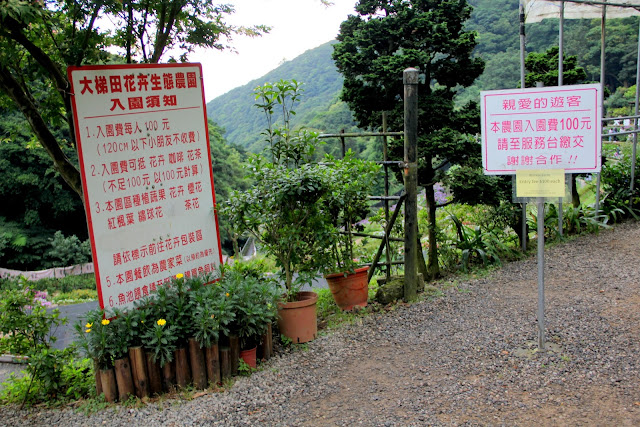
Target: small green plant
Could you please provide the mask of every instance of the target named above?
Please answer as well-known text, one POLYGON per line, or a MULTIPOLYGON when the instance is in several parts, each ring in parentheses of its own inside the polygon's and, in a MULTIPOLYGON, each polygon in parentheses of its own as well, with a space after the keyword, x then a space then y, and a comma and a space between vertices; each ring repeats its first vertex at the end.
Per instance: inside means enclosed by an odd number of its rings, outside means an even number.
POLYGON ((457 233, 458 240, 455 244, 462 254, 462 271, 467 272, 474 255, 479 256, 485 267, 491 260, 500 264, 500 259, 495 248, 491 243, 496 244, 500 244, 499 239, 495 239, 493 235, 489 232, 483 232, 479 226, 474 227, 473 230, 462 224, 455 214, 450 214, 448 218, 453 222, 457 233))
POLYGON ((114 357, 116 350, 116 346, 113 339, 114 331, 110 326, 111 320, 104 318, 104 311, 100 310, 94 310, 87 312, 86 323, 78 322, 74 325, 78 344, 89 358, 96 361, 99 369, 109 369, 113 367, 114 357))
POLYGON ((239 335, 241 347, 247 349, 255 347, 266 330, 267 325, 275 320, 277 315, 277 302, 282 297, 276 281, 258 273, 246 275, 243 267, 235 267, 226 271, 219 285, 226 298, 228 298, 235 314, 233 320, 229 325, 230 333, 239 335))
POLYGON ((45 402, 49 405, 55 405, 92 396, 95 390, 92 372, 92 362, 88 359, 76 359, 77 355, 74 348, 69 348, 62 350, 40 348, 39 351, 33 351, 30 355, 30 363, 20 376, 12 374, 4 384, 4 388, 0 392, 0 402, 24 405, 30 405, 45 402))
POLYGON ((92 397, 81 401, 76 411, 77 413, 81 413, 87 416, 101 411, 112 405, 106 401, 103 393, 98 396, 92 397))
POLYGON ((238 362, 238 372, 240 376, 250 376, 253 370, 251 366, 246 363, 241 357, 238 362))
POLYGON ((151 327, 147 329, 143 337, 145 344, 145 349, 151 352, 153 360, 162 367, 173 360, 173 354, 177 347, 176 344, 177 340, 176 333, 177 329, 176 325, 168 324, 166 319, 160 318, 159 317, 151 327))
POLYGON ((285 348, 289 348, 292 346, 293 342, 294 341, 290 338, 282 334, 281 333, 280 338, 281 343, 285 348))

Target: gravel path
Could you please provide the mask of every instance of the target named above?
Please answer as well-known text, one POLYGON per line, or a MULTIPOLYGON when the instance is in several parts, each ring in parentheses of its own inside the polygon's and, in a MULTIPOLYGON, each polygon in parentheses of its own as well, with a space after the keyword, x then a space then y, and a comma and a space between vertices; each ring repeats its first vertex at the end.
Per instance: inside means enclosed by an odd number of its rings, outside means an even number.
POLYGON ((400 305, 390 313, 373 315, 317 339, 308 345, 308 350, 277 356, 249 378, 240 378, 229 392, 209 393, 189 401, 164 399, 136 409, 109 409, 86 417, 70 408, 62 410, 0 408, 0 425, 112 426, 153 425, 214 425, 237 426, 259 425, 365 426, 446 425, 640 425, 640 253, 640 224, 633 222, 555 246, 546 250, 546 313, 549 350, 544 353, 537 352, 537 269, 534 257, 510 264, 484 278, 438 284, 444 289, 444 296, 410 305, 400 305))

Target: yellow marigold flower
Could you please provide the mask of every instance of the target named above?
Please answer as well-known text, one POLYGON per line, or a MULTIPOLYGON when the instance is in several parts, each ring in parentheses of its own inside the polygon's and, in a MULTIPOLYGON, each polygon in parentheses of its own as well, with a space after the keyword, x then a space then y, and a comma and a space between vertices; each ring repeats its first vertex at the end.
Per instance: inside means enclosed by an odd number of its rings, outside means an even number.
POLYGON ((185 276, 181 273, 180 273, 176 275, 177 280, 178 279, 181 279, 185 276))
POLYGON ((89 328, 88 329, 87 328, 85 332, 87 333, 90 333, 91 331, 91 329, 89 328))
POLYGON ((158 325, 160 326, 164 326, 166 324, 166 320, 164 319, 159 319, 157 322, 158 325))
POLYGON ((88 329, 90 329, 93 325, 93 323, 88 323, 84 326, 88 329))
POLYGON ((231 296, 229 295, 231 294, 227 292, 225 295, 227 297, 231 296))
POLYGON ((215 317, 213 313, 211 316, 212 319, 215 317))
POLYGON ((108 319, 103 319, 101 322, 102 325, 106 326, 110 324, 110 320, 108 319))

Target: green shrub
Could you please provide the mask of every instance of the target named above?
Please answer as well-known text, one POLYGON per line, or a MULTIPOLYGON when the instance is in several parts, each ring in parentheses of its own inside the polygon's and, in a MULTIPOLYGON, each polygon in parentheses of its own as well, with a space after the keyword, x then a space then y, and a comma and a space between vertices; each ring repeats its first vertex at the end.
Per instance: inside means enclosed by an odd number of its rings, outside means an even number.
POLYGON ((0 402, 5 403, 20 404, 24 403, 31 405, 42 402, 53 405, 92 396, 95 394, 92 363, 90 359, 75 360, 71 350, 65 351, 56 350, 42 357, 43 361, 39 363, 45 373, 53 374, 52 378, 46 378, 43 374, 38 374, 35 379, 33 375, 27 368, 21 375, 12 374, 4 384, 4 388, 0 392, 0 402))

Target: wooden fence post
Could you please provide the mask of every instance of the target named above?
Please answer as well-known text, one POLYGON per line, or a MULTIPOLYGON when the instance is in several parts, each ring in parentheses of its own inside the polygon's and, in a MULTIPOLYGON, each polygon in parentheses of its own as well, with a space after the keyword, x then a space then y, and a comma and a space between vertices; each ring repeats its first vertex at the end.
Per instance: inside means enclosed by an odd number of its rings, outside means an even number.
POLYGON ((405 253, 404 292, 404 300, 409 301, 417 297, 417 251, 419 247, 417 243, 418 228, 417 215, 417 132, 418 110, 418 91, 419 71, 414 68, 409 68, 403 71, 404 95, 404 160, 405 164, 404 175, 406 200, 405 205, 404 243, 405 253))

